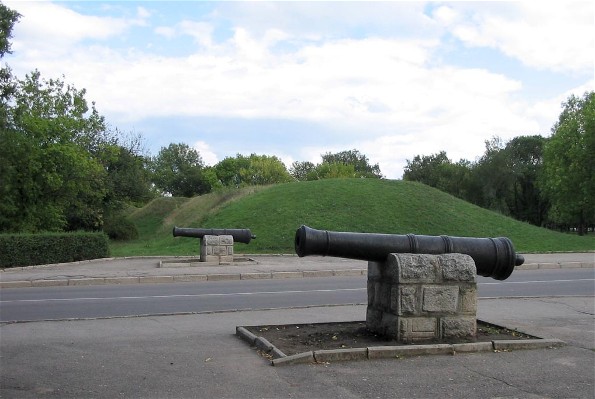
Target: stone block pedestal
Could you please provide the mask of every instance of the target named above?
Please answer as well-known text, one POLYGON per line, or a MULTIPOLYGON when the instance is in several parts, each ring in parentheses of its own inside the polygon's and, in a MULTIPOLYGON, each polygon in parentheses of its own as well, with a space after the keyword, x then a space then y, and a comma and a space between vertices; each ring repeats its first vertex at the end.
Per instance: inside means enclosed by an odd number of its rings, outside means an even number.
POLYGON ((379 334, 384 335, 402 342, 412 342, 433 339, 443 339, 474 338, 476 334, 476 268, 472 258, 468 255, 456 254, 433 255, 421 254, 390 254, 385 262, 369 262, 367 287, 368 301, 366 320, 367 328, 379 334))
POLYGON ((200 262, 215 262, 219 264, 231 264, 233 261, 233 249, 234 241, 232 235, 206 235, 201 239, 200 262))

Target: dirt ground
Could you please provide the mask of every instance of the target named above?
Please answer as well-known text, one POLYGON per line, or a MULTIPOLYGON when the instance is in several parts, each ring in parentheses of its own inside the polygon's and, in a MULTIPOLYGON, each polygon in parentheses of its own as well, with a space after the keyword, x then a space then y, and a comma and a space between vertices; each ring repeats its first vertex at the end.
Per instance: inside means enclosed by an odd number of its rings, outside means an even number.
MULTIPOLYGON (((280 325, 246 326, 245 328, 253 333, 266 339, 287 355, 291 355, 316 350, 352 348, 362 348, 376 346, 407 345, 376 334, 367 329, 365 321, 348 322, 280 325)), ((488 342, 493 340, 510 339, 519 339, 536 338, 520 332, 509 330, 505 328, 478 320, 477 325, 477 334, 475 339, 442 341, 438 340, 430 340, 421 342, 415 344, 444 343, 488 342)))

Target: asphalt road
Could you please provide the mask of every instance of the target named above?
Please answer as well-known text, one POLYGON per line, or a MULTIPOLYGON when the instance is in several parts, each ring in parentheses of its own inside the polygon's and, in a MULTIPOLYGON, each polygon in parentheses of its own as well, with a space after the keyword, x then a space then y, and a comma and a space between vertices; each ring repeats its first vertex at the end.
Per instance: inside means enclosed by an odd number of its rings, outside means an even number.
MULTIPOLYGON (((366 302, 366 276, 360 277, 291 279, 163 284, 109 285, 70 287, 27 288, 0 291, 0 322, 103 318, 131 316, 220 312, 224 311, 286 308, 331 305, 362 304, 366 302)), ((505 282, 482 277, 478 277, 478 297, 483 298, 515 297, 595 296, 595 268, 579 269, 529 270, 517 271, 505 282)))

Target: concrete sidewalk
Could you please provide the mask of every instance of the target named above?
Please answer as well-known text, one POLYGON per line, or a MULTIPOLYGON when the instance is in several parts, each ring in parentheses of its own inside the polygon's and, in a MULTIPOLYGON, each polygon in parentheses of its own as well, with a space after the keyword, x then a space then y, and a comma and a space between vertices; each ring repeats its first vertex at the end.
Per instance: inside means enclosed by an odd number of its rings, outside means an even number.
POLYGON ((112 398, 116 397, 139 398, 354 398, 592 398, 595 392, 595 330, 593 297, 568 297, 564 298, 498 299, 480 299, 477 306, 479 319, 542 337, 562 339, 568 344, 561 348, 402 357, 398 359, 370 360, 272 367, 268 361, 234 335, 236 326, 243 325, 308 323, 365 320, 366 306, 342 306, 170 316, 157 316, 113 319, 1 324, 0 351, 2 362, 0 377, 0 397, 112 398))
MULTIPOLYGON (((0 270, 0 288, 9 288, 49 286, 117 284, 191 282, 225 280, 321 277, 365 275, 367 272, 367 262, 340 258, 312 256, 300 258, 295 255, 236 255, 237 261, 230 265, 216 265, 198 262, 198 258, 184 257, 152 257, 110 258, 79 262, 6 269, 0 270)), ((595 267, 595 253, 525 254, 525 264, 517 269, 539 269, 595 267)))

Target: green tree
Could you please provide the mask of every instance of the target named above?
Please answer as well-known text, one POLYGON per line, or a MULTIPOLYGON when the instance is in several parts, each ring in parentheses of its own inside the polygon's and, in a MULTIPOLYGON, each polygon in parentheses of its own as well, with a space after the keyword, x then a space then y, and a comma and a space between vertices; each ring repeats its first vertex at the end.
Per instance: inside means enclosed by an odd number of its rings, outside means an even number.
POLYGON ((353 164, 348 164, 340 162, 323 162, 316 166, 315 173, 316 179, 348 178, 353 178, 358 177, 358 173, 357 173, 353 164))
POLYGON ((346 165, 352 165, 355 172, 355 177, 374 178, 383 178, 378 164, 370 165, 368 158, 357 150, 353 149, 339 152, 337 153, 327 153, 322 156, 322 162, 331 164, 336 163, 340 163, 346 165))
MULTIPOLYGON (((8 105, 15 91, 15 84, 11 70, 8 66, 3 64, 0 68, 0 129, 4 130, 10 128, 8 120, 8 105)), ((4 4, 0 3, 0 61, 6 53, 11 54, 11 44, 12 32, 14 25, 21 16, 17 12, 8 8, 4 4)))
POLYGON ((152 159, 151 164, 153 182, 157 188, 174 196, 179 196, 190 197, 207 193, 211 191, 213 183, 205 173, 205 166, 201 157, 198 151, 183 143, 172 143, 167 147, 162 147, 158 155, 152 159))
POLYGON ((542 226, 545 222, 549 207, 549 203, 545 197, 541 194, 537 183, 543 167, 543 149, 547 140, 538 134, 532 136, 520 136, 514 138, 506 144, 505 151, 508 162, 508 167, 512 174, 512 184, 507 195, 507 203, 511 214, 514 218, 531 223, 538 226, 542 226))
POLYGON ((282 161, 275 156, 260 155, 254 154, 246 156, 237 153, 236 157, 227 157, 213 167, 221 185, 228 187, 239 187, 253 185, 263 185, 287 182, 291 181, 291 176, 282 161))
POLYGON ((581 97, 571 95, 563 105, 563 110, 552 129, 552 135, 545 145, 543 157, 543 173, 541 181, 541 185, 551 203, 550 217, 552 221, 567 226, 576 227, 581 235, 586 232, 586 227, 595 223, 595 92, 587 92, 581 97))
POLYGON ((94 109, 90 114, 84 97, 85 93, 58 80, 43 80, 37 70, 19 81, 7 112, 10 126, 0 132, 0 171, 2 178, 0 189, 4 200, 0 205, 0 229, 4 231, 28 231, 76 229, 97 229, 101 227, 103 198, 106 192, 105 171, 100 163, 80 144, 89 133, 105 130, 104 122, 94 109))
POLYGON ((315 176, 316 172, 316 166, 314 163, 307 161, 296 161, 292 163, 292 164, 289 170, 290 175, 296 180, 300 181, 315 180, 312 176, 315 176))

